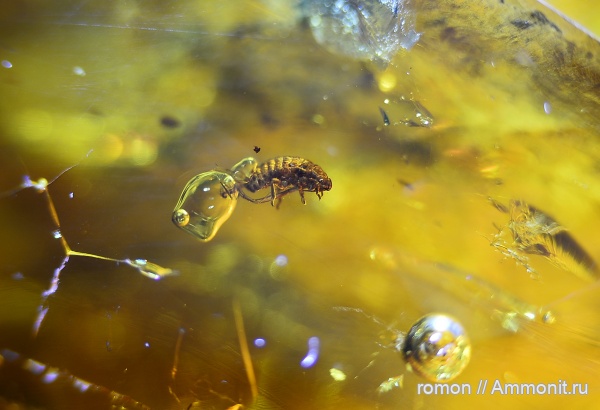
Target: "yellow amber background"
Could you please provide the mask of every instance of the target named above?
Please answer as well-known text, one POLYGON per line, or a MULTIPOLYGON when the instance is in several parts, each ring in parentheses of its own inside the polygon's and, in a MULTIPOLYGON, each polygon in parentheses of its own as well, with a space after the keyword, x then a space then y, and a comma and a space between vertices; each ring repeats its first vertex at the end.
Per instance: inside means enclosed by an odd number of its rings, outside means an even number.
MULTIPOLYGON (((0 237, 0 349, 8 349, 156 409, 226 409, 238 404, 257 409, 332 409, 461 408, 478 405, 488 408, 594 408, 599 399, 600 343, 599 289, 593 281, 559 269, 537 255, 528 260, 541 276, 533 281, 524 269, 489 244, 509 218, 489 204, 489 196, 505 204, 519 197, 556 219, 596 261, 600 257, 599 222, 600 44, 535 1, 413 0, 418 31, 424 34, 416 46, 384 66, 332 54, 316 44, 295 3, 280 1, 64 1, 54 4, 32 0, 0 6, 0 61, 0 112, 0 237), (172 225, 170 216, 182 189, 191 176, 215 168, 223 169, 250 155, 262 160, 285 155, 303 156, 322 166, 334 183, 320 202, 311 192, 304 207, 296 193, 285 197, 279 210, 242 201, 211 243, 201 243, 172 225), (472 361, 455 383, 472 385, 471 395, 418 395, 417 385, 426 381, 407 371, 399 353, 380 347, 388 341, 385 327, 358 313, 336 309, 342 305, 362 310, 401 332, 426 313, 443 311, 460 319, 472 341, 472 361), (49 180, 74 163, 74 167, 49 186, 64 236, 73 250, 120 259, 143 258, 180 273, 154 282, 124 264, 73 256, 61 272, 59 288, 45 303, 49 310, 36 337, 31 333, 42 297, 64 255, 44 195, 30 188, 14 193, 25 175, 49 180), (502 329, 493 306, 507 294, 556 313, 553 325, 528 324, 515 333, 502 329), (588 395, 535 396, 475 394, 479 381, 515 383, 587 383, 588 395), (259 391, 255 400, 242 357, 234 312, 239 303, 259 391), (432 128, 393 125, 413 109, 401 100, 418 100, 434 117, 432 128), (313 335, 321 338, 320 360, 310 370, 299 367, 313 335), (498 293, 479 295, 464 282, 468 273, 498 287, 498 293), (550 23, 520 29, 510 21, 529 18, 534 10, 542 11, 550 23), (383 381, 404 374, 403 386, 381 394, 375 390, 383 381), (331 368, 343 370, 347 380, 332 379, 331 368), (379 108, 385 109, 393 124, 385 127, 379 108), (289 263, 282 268, 273 261, 283 254, 289 263), (252 345, 255 338, 267 340, 263 349, 252 345)), ((110 408, 109 393, 84 393, 46 383, 5 361, 0 363, 0 405, 13 408, 110 408)), ((553 1, 555 6, 597 34, 600 30, 598 5, 591 1, 553 1)), ((133 402, 119 401, 124 408, 135 408, 133 402)))

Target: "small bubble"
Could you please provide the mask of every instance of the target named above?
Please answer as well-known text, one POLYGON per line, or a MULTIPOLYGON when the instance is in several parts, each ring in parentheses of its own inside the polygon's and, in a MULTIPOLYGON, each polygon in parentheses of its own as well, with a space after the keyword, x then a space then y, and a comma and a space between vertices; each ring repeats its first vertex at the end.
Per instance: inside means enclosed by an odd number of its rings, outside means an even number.
POLYGON ((83 380, 79 379, 75 379, 73 382, 73 386, 82 393, 87 391, 91 386, 91 384, 83 380))
POLYGON ((7 68, 12 68, 13 66, 11 62, 7 60, 2 60, 0 64, 3 65, 1 66, 5 68, 9 69, 7 68))
POLYGON ((11 276, 13 280, 20 280, 24 279, 24 275, 20 272, 15 272, 17 273, 13 273, 11 276))
POLYGON ((36 375, 40 375, 41 374, 46 370, 46 366, 43 364, 37 361, 31 359, 27 359, 23 365, 23 368, 36 375))
POLYGON ((2 349, 4 350, 0 350, 0 362, 1 364, 4 359, 8 362, 13 362, 17 360, 20 356, 18 353, 8 349, 2 349))
POLYGON ((308 339, 308 352, 306 356, 301 360, 300 365, 304 368, 309 368, 315 365, 318 359, 319 355, 320 346, 320 342, 319 338, 315 336, 308 339))
POLYGON ((173 214, 172 219, 176 226, 180 227, 184 227, 188 224, 190 220, 190 216, 186 210, 182 209, 177 209, 173 214))
POLYGON ((254 345, 257 347, 261 348, 265 346, 266 344, 266 343, 265 339, 261 338, 258 338, 254 340, 254 345))
POLYGON ((388 92, 395 88, 397 83, 397 79, 396 78, 393 74, 389 73, 384 73, 380 78, 378 83, 379 89, 383 92, 388 92))
POLYGON ((86 73, 82 67, 76 66, 74 67, 73 68, 73 73, 76 75, 81 76, 85 76, 86 74, 86 73))
POLYGON ((69 198, 72 199, 74 198, 74 193, 72 192, 69 193, 69 198))
POLYGON ((231 169, 231 174, 236 181, 241 182, 246 182, 250 177, 258 165, 258 163, 256 159, 252 157, 248 157, 243 159, 234 165, 231 169))
POLYGON ((544 101, 543 107, 544 111, 546 114, 550 114, 552 112, 552 108, 550 103, 547 100, 545 103, 544 101))
POLYGON ((155 280, 159 280, 167 276, 176 275, 179 273, 169 268, 166 268, 152 262, 148 261, 145 259, 138 259, 134 260, 127 259, 120 261, 137 269, 140 273, 149 278, 155 280))
POLYGON ((150 347, 150 343, 149 342, 145 342, 144 345, 147 349, 148 348, 150 347))
POLYGON ((342 381, 346 380, 347 376, 346 375, 342 370, 335 368, 331 368, 329 371, 331 377, 336 381, 342 381))
POLYGON ((288 263, 288 259, 285 255, 281 254, 283 255, 278 255, 275 259, 275 264, 278 266, 282 267, 287 265, 288 263))
POLYGON ((51 369, 53 370, 48 370, 42 377, 42 382, 46 384, 48 384, 52 383, 58 378, 59 374, 57 370, 51 369))
POLYGON ((553 312, 549 311, 546 311, 542 316, 542 321, 545 323, 551 324, 555 322, 556 320, 556 318, 553 312))
POLYGON ((323 115, 319 114, 315 114, 312 118, 312 120, 315 124, 320 125, 321 125, 324 123, 325 119, 323 115))

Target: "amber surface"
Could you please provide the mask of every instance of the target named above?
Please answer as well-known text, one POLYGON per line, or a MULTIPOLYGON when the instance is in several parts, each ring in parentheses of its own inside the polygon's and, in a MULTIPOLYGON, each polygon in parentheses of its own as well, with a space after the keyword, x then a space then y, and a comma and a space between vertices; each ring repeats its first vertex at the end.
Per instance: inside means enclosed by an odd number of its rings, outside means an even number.
MULTIPOLYGON (((600 195, 600 43, 539 2, 524 0, 412 0, 418 42, 409 50, 402 49, 389 63, 340 55, 316 42, 299 3, 272 0, 190 1, 25 1, 0 4, 0 399, 0 408, 44 408, 267 409, 511 408, 595 408, 600 398, 600 290, 598 282, 600 195), (310 193, 304 206, 295 192, 285 196, 279 208, 241 200, 213 239, 203 243, 172 224, 172 211, 188 179, 211 170, 224 171, 249 155, 261 161, 282 156, 306 157, 326 170, 334 186, 319 199, 310 193), (471 394, 424 394, 418 385, 429 382, 408 369, 393 339, 431 312, 450 314, 461 322, 471 342, 470 364, 451 384, 471 387, 471 394), (587 386, 587 395, 492 394, 493 383, 563 383, 587 386), (533 207, 534 226, 507 208, 516 200, 533 207), (487 392, 477 395, 481 380, 487 380, 487 392), (544 238, 524 241, 533 231, 544 238), (77 251, 122 261, 79 255, 77 251)), ((598 5, 592 1, 554 3, 594 32, 600 32, 598 5)))

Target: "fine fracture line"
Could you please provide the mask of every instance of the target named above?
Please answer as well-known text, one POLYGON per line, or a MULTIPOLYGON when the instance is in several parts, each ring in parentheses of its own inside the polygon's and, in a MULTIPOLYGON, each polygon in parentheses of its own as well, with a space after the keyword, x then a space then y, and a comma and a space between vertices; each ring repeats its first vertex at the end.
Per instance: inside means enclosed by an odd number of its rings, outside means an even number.
MULTIPOLYGON (((58 290, 61 272, 66 266, 71 256, 79 256, 125 264, 135 269, 144 276, 154 280, 159 280, 167 276, 178 274, 174 270, 160 266, 144 259, 117 259, 89 253, 81 252, 71 249, 67 241, 62 235, 60 231, 60 221, 53 201, 48 189, 49 185, 56 181, 61 176, 79 164, 80 163, 76 163, 61 172, 49 182, 44 178, 34 181, 27 175, 24 176, 22 184, 16 189, 0 194, 0 198, 8 196, 27 188, 33 188, 38 192, 44 194, 46 198, 49 212, 56 229, 52 232, 55 239, 59 239, 65 255, 58 267, 53 271, 53 275, 48 288, 41 293, 41 303, 38 309, 38 313, 33 326, 33 335, 36 336, 45 317, 48 311, 49 307, 47 303, 48 298, 58 290)), ((91 154, 92 150, 85 156, 87 157, 91 154)))

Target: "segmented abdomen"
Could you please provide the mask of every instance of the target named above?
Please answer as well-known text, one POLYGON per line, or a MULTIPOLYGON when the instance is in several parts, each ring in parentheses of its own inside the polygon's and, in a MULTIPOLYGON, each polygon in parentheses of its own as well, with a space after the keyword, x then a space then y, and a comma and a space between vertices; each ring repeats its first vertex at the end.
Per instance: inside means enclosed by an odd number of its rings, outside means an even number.
MULTIPOLYGON (((304 177, 310 180, 317 180, 323 176, 327 177, 320 167, 308 160, 298 157, 285 156, 271 159, 259 165, 251 176, 248 182, 243 186, 251 192, 255 192, 271 185, 273 179, 278 179, 283 186, 298 186, 299 178, 304 177)), ((301 188, 310 188, 304 186, 301 188)))

